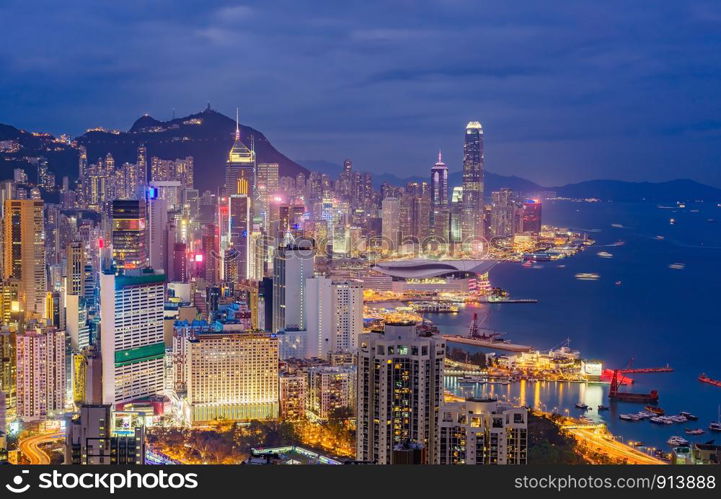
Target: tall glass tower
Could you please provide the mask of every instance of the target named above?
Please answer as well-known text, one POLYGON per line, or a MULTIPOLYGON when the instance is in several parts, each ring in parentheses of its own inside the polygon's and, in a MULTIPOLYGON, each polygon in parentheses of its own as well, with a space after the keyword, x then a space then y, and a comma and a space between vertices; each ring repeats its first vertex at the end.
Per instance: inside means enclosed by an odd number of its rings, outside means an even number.
POLYGON ((467 124, 465 132, 463 172, 463 192, 462 237, 465 241, 474 238, 479 238, 483 236, 484 155, 483 150, 483 130, 481 124, 475 120, 467 124))

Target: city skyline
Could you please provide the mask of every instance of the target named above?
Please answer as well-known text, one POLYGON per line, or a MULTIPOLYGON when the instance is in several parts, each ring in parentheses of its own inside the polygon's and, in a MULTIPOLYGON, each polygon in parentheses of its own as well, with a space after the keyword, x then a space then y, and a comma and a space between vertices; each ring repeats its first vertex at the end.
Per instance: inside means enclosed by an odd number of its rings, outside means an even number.
POLYGON ((686 177, 721 187, 716 140, 718 105, 710 96, 719 76, 719 60, 713 48, 721 12, 711 3, 657 5, 652 12, 633 7, 611 8, 581 2, 572 9, 554 5, 513 9, 493 5, 475 13, 461 0, 454 2, 424 2, 423 8, 405 9, 397 4, 370 4, 366 10, 326 5, 325 14, 310 14, 291 4, 231 4, 215 2, 178 10, 161 1, 152 7, 87 5, 29 7, 10 2, 1 7, 0 25, 8 35, 27 46, 23 52, 0 51, 4 66, 0 122, 30 130, 77 135, 92 126, 127 129, 134 117, 146 112, 162 120, 191 113, 208 102, 229 114, 239 104, 242 122, 264 131, 281 150, 297 161, 324 160, 339 163, 351 156, 359 169, 376 173, 393 170, 405 178, 442 147, 450 171, 459 170, 462 160, 456 129, 472 119, 481 120, 488 136, 487 169, 495 173, 520 175, 546 186, 596 178, 655 181, 686 177), (39 16, 58 27, 57 35, 41 32, 31 39, 19 30, 27 16, 39 16), (245 69, 236 72, 235 57, 245 69), (461 49, 467 42, 475 49, 461 49))

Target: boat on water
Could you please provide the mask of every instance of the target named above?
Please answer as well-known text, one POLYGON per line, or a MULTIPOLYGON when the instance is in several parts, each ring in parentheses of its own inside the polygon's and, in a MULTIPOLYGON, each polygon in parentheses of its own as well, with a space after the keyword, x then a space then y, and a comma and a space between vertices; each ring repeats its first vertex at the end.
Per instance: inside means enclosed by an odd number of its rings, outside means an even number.
POLYGON ((708 376, 704 373, 703 373, 696 379, 701 382, 713 385, 714 386, 721 387, 721 380, 717 380, 712 378, 708 376))
POLYGON ((684 263, 676 262, 677 263, 670 264, 668 267, 671 269, 679 270, 683 270, 685 268, 685 264, 684 263))
POLYGON ((665 237, 661 235, 657 235, 656 237, 655 235, 655 239, 660 240, 664 240, 665 238, 665 237))
POLYGON ((699 418, 691 413, 685 411, 681 411, 679 414, 683 416, 689 421, 697 421, 699 418))
POLYGON ((624 226, 622 224, 614 223, 610 225, 613 227, 616 228, 623 228, 624 226))
POLYGON ((620 286, 622 285, 622 281, 620 280, 616 281, 615 280, 615 284, 616 286, 620 286))
POLYGON ((579 402, 575 404, 575 406, 576 408, 584 410, 588 410, 589 408, 590 407, 586 404, 581 402, 579 402))
POLYGON ((597 410, 600 411, 610 410, 609 409, 609 407, 602 404, 601 404, 597 406, 597 410))
POLYGON ((669 220, 669 224, 673 225, 674 223, 675 225, 676 221, 674 218, 670 218, 669 220))
POLYGON ((630 414, 619 414, 619 419, 626 421, 632 422, 639 421, 639 419, 637 416, 630 414))
POLYGON ((650 412, 657 415, 663 415, 666 413, 665 412, 662 408, 653 406, 646 406, 645 409, 650 412))
POLYGON ((686 434, 691 435, 701 435, 705 433, 705 430, 699 428, 697 429, 690 429, 688 428, 684 430, 686 434))
POLYGON ((606 258, 612 258, 613 256, 613 254, 609 252, 604 251, 600 251, 596 253, 599 257, 606 258))
POLYGON ((575 274, 575 278, 579 280, 598 280, 600 277, 600 275, 596 273, 589 273, 585 272, 583 273, 579 273, 575 274))
POLYGON ((684 439, 683 437, 677 436, 671 436, 667 441, 668 444, 672 446, 686 446, 689 444, 688 440, 684 439))

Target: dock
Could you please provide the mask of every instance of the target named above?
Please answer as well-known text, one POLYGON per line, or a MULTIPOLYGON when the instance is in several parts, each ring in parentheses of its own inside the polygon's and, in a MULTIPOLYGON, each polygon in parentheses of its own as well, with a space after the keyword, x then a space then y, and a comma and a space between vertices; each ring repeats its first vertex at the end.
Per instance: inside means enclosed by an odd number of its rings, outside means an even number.
POLYGON ((528 352, 532 350, 531 346, 509 343, 501 341, 495 341, 479 339, 456 335, 445 335, 441 336, 449 343, 456 343, 469 345, 496 350, 515 352, 528 352))

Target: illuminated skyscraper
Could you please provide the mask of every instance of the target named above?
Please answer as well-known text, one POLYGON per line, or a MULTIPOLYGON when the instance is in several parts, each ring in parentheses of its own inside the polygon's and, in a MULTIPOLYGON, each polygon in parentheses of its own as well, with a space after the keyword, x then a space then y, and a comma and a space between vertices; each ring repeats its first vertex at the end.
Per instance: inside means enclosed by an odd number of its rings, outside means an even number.
POLYGON ((45 204, 40 200, 6 200, 5 205, 3 223, 3 275, 4 279, 17 279, 20 287, 20 297, 21 307, 26 317, 43 317, 45 310, 45 298, 47 287, 47 283, 45 263, 45 241, 43 208, 45 204))
POLYGON ((442 160, 442 154, 439 150, 438 156, 438 160, 432 168, 431 173, 431 199, 433 209, 443 208, 448 207, 448 170, 446 165, 442 160))
POLYGON ((438 159, 431 171, 431 226, 433 234, 442 241, 448 241, 449 237, 450 223, 450 208, 449 204, 448 171, 446 164, 442 160, 442 155, 439 150, 438 159))
POLYGON ((522 205, 521 226, 521 231, 534 233, 536 234, 541 231, 542 223, 542 204, 540 200, 536 199, 525 199, 522 205))
POLYGON ((360 342, 358 354, 357 403, 357 459, 382 464, 392 464, 392 451, 395 446, 407 441, 416 442, 425 446, 428 464, 436 464, 438 457, 438 429, 440 410, 443 399, 443 365, 445 354, 445 341, 435 336, 421 334, 414 323, 386 323, 383 333, 374 332, 364 335, 360 342))
POLYGON ((247 147, 241 140, 240 129, 238 119, 236 116, 236 125, 235 140, 229 154, 226 166, 225 185, 225 191, 226 195, 240 194, 255 199, 256 169, 256 159, 255 152, 247 147))
POLYGON ((514 235, 518 227, 516 216, 518 209, 518 204, 515 196, 512 190, 507 188, 502 188, 498 191, 494 191, 491 196, 492 202, 490 227, 491 233, 494 237, 509 237, 514 235))
POLYGON ((163 390, 165 345, 163 331, 165 288, 165 274, 150 270, 128 272, 117 276, 109 271, 100 275, 100 315, 102 327, 100 339, 103 375, 103 404, 113 404, 126 402, 158 394, 163 390))
POLYGON ((144 200, 113 200, 111 214, 112 222, 112 252, 113 262, 117 269, 135 269, 142 268, 148 265, 148 260, 146 228, 146 204, 144 200))
POLYGON ((249 242, 251 234, 251 199, 248 195, 233 194, 228 197, 228 229, 229 249, 234 250, 228 258, 234 258, 235 260, 233 267, 235 269, 235 275, 226 275, 224 280, 236 282, 240 279, 247 279, 249 275, 249 258, 251 254, 249 242))
POLYGON ((479 122, 474 121, 468 123, 465 132, 463 170, 463 191, 462 236, 464 241, 468 241, 474 238, 479 238, 483 236, 483 221, 482 217, 484 202, 484 163, 483 140, 483 129, 479 122))

